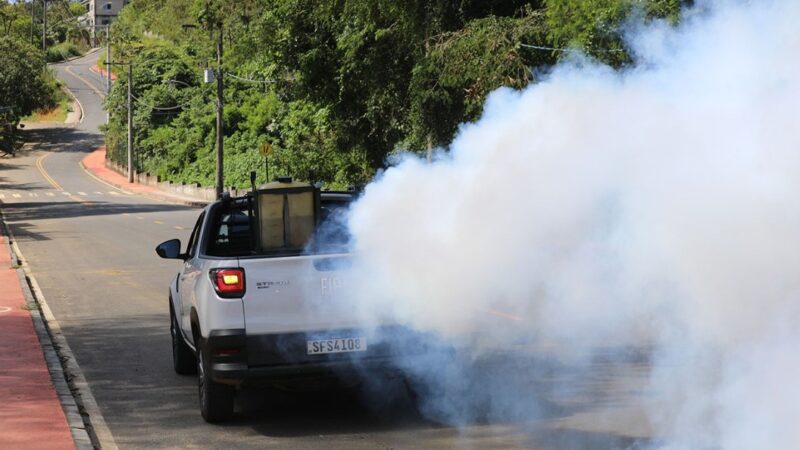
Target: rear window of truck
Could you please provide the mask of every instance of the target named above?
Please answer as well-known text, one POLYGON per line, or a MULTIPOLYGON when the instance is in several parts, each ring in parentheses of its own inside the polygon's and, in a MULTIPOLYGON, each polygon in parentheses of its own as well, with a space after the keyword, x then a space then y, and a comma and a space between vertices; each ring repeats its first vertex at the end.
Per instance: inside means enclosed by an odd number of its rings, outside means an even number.
MULTIPOLYGON (((239 199, 226 205, 217 206, 212 212, 205 254, 212 257, 283 256, 293 256, 307 254, 341 253, 347 251, 350 236, 346 228, 346 218, 351 198, 342 196, 330 197, 323 195, 320 202, 319 223, 304 243, 298 242, 296 248, 269 250, 259 249, 257 243, 257 227, 254 215, 252 202, 247 199, 239 199)), ((269 233, 270 229, 263 232, 269 233)))

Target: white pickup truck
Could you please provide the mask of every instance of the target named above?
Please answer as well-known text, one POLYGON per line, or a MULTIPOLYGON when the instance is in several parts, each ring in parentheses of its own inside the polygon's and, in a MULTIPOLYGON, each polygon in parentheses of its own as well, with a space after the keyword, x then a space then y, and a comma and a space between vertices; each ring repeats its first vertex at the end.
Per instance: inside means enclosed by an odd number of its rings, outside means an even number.
POLYGON ((178 239, 166 241, 155 248, 158 256, 183 260, 183 267, 169 287, 173 366, 177 374, 198 374, 200 407, 203 418, 210 423, 232 418, 236 393, 241 386, 258 383, 314 382, 321 379, 353 376, 371 370, 394 370, 392 359, 408 350, 425 351, 419 339, 397 327, 362 328, 346 301, 346 272, 350 256, 346 252, 346 234, 341 227, 326 226, 345 214, 353 193, 321 191, 310 185, 284 179, 263 186, 240 198, 225 197, 203 209, 192 232, 185 253, 178 239))

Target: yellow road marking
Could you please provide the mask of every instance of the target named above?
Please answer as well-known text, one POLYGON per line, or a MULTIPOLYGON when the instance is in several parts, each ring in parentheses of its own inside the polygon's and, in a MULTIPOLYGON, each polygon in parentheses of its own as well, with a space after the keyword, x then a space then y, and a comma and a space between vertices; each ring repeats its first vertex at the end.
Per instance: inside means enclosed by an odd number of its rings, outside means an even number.
POLYGON ((37 168, 41 174, 45 179, 47 181, 56 189, 63 192, 63 189, 45 170, 43 166, 43 162, 51 153, 47 153, 37 159, 35 164, 37 168))
POLYGON ((99 96, 103 100, 105 97, 104 93, 99 90, 82 76, 74 72, 69 66, 64 69, 83 83, 99 96))
POLYGON ((65 192, 63 188, 47 173, 43 166, 43 162, 51 153, 47 153, 36 160, 36 166, 41 175, 56 189, 60 191, 71 199, 77 202, 84 203, 88 203, 87 201, 79 197, 72 195, 68 192, 65 192))
POLYGON ((160 225, 164 223, 165 222, 159 221, 154 221, 155 224, 159 224, 160 225))
MULTIPOLYGON (((67 72, 76 78, 88 87, 97 95, 102 99, 105 99, 105 94, 97 88, 82 76, 76 73, 68 66, 64 68, 67 72)), ((81 166, 85 172, 93 178, 111 187, 119 190, 128 194, 132 195, 132 194, 110 183, 109 183, 92 173, 85 167, 81 166)), ((109 192, 109 194, 114 195, 120 195, 119 193, 113 192, 109 192)))
POLYGON ((516 321, 523 321, 523 318, 510 314, 495 310, 491 309, 487 311, 492 315, 509 320, 516 321))
POLYGON ((184 230, 187 229, 181 226, 175 226, 174 228, 177 230, 184 230))
POLYGON ((101 269, 99 270, 86 271, 83 273, 88 273, 101 275, 108 276, 119 276, 125 273, 121 270, 115 269, 101 269))

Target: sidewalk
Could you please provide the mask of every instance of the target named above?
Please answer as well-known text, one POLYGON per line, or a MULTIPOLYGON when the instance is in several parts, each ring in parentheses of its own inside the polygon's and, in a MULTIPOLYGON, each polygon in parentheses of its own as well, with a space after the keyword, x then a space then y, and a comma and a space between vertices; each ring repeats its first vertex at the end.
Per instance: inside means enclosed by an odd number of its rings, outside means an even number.
POLYGON ((52 381, 32 320, 30 311, 26 307, 26 302, 17 271, 13 266, 7 239, 0 228, 0 448, 51 449, 74 449, 75 445, 68 423, 52 381))
POLYGON ((186 196, 166 192, 159 189, 157 187, 128 182, 126 177, 110 169, 105 166, 106 151, 105 147, 100 147, 92 152, 82 160, 82 166, 91 174, 102 181, 113 186, 129 192, 139 194, 148 197, 163 201, 197 207, 205 207, 209 202, 186 196))
MULTIPOLYGON (((105 68, 98 67, 97 63, 90 68, 91 71, 101 75, 101 77, 106 78, 107 76, 107 72, 105 68)), ((112 70, 111 75, 111 80, 116 82, 117 78, 116 74, 112 70)))

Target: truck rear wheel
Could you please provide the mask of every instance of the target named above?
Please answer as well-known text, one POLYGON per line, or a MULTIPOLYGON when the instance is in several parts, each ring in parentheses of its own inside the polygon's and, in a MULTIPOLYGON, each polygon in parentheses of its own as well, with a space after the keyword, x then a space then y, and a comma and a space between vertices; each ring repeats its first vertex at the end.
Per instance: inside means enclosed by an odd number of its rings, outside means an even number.
POLYGON ((212 380, 210 376, 210 368, 202 349, 198 343, 197 358, 198 383, 201 414, 205 421, 212 423, 222 422, 228 420, 233 416, 235 393, 235 387, 217 383, 212 380))
POLYGON ((188 375, 196 373, 197 365, 195 356, 190 348, 186 343, 184 339, 172 304, 172 300, 170 298, 170 331, 172 343, 173 369, 177 374, 188 375))

